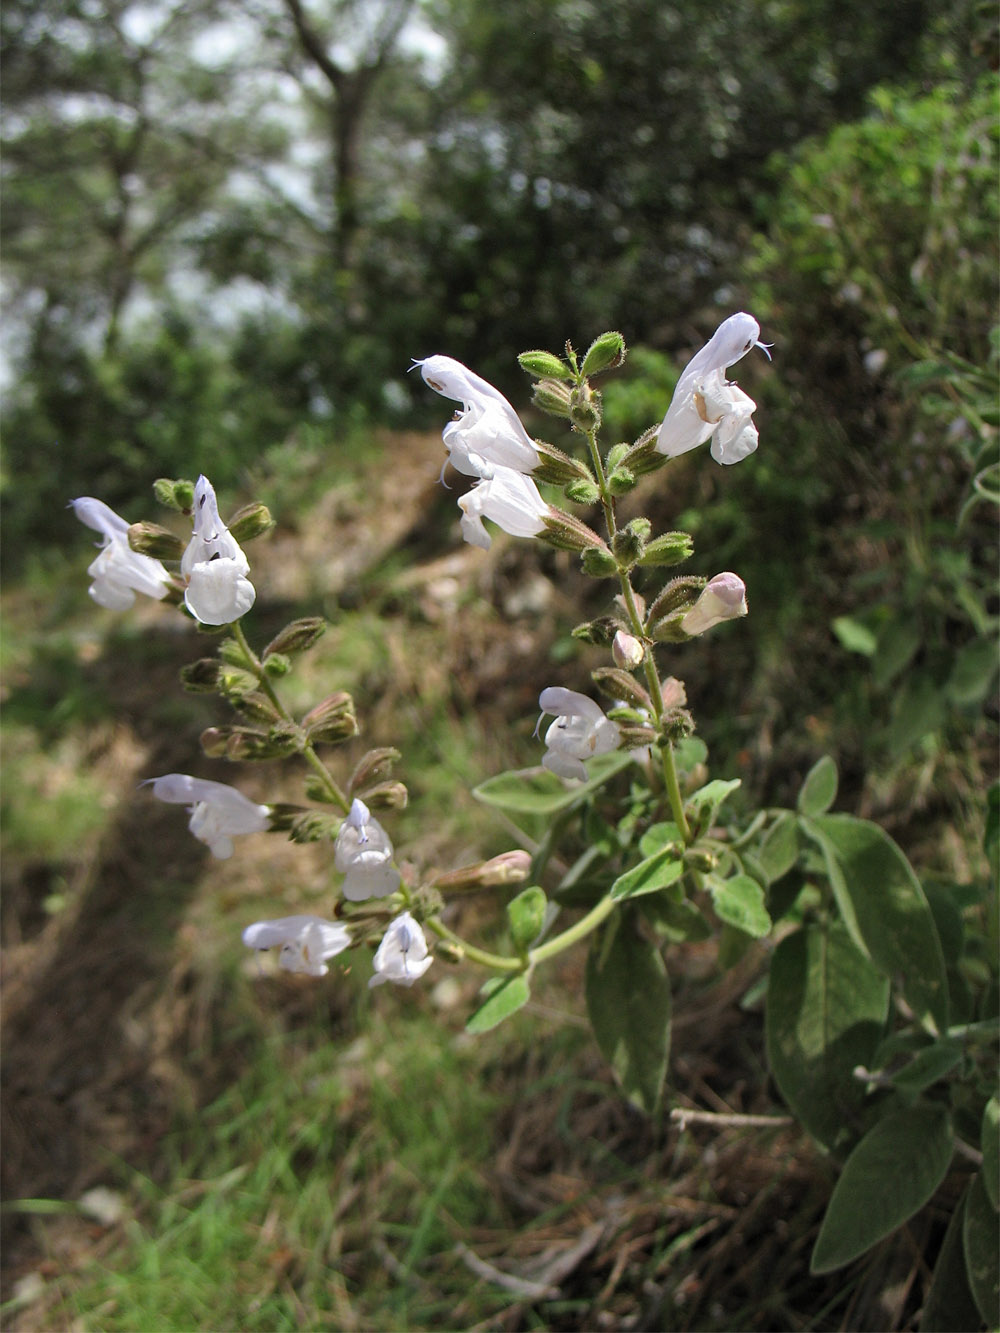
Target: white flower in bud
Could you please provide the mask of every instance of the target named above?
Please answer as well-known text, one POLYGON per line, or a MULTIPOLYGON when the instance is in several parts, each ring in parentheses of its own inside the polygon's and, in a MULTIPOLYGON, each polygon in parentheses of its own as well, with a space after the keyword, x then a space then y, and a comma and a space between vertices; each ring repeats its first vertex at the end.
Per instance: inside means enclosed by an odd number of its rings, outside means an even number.
POLYGON ((186 581, 185 605, 201 623, 213 625, 229 624, 241 617, 253 606, 256 594, 253 585, 246 576, 249 570, 249 563, 243 551, 220 519, 214 488, 203 474, 195 485, 193 509, 193 534, 181 560, 181 572, 186 581))
POLYGON ((606 717, 600 706, 588 697, 561 687, 548 687, 539 695, 539 705, 543 714, 552 714, 556 717, 545 735, 546 752, 542 761, 544 767, 564 778, 586 780, 587 773, 583 760, 618 749, 620 738, 616 725, 606 717))
POLYGON ((256 804, 230 785, 174 773, 149 780, 154 796, 165 802, 188 805, 190 810, 189 829, 196 838, 206 844, 217 859, 228 859, 234 852, 232 836, 264 831, 268 828, 271 812, 269 806, 256 804))
POLYGON ((680 628, 689 636, 699 635, 723 621, 744 616, 748 613, 745 584, 739 576, 731 572, 723 572, 714 576, 703 589, 694 605, 681 619, 680 628))
POLYGON ((260 951, 279 947, 279 965, 286 971, 317 976, 326 975, 329 971, 325 961, 351 946, 351 935, 343 924, 329 922, 313 915, 304 914, 254 923, 243 930, 242 939, 246 946, 260 951))
POLYGON ((344 897, 352 901, 384 897, 394 892, 400 885, 400 874, 392 864, 393 846, 385 830, 360 799, 354 799, 348 816, 341 826, 336 839, 334 859, 336 868, 345 875, 343 886, 344 897))
POLYGON ((756 320, 744 311, 730 317, 721 324, 711 339, 690 361, 680 376, 670 405, 658 432, 655 450, 670 457, 679 456, 712 438, 711 454, 718 463, 730 465, 740 461, 757 449, 758 433, 750 417, 757 406, 748 395, 725 379, 725 370, 757 345, 767 354, 767 348, 759 339, 760 329, 756 320))
POLYGON ((511 405, 497 389, 455 359, 441 355, 436 355, 416 362, 426 383, 437 392, 462 404, 462 414, 444 429, 443 438, 453 466, 466 475, 489 479, 499 466, 523 473, 530 473, 540 461, 539 453, 511 405))
POLYGON ((615 662, 618 667, 625 670, 633 670, 639 666, 644 659, 645 653, 642 643, 632 635, 620 629, 616 632, 612 645, 612 655, 615 662))
POLYGON ((551 507, 543 500, 532 478, 505 467, 497 467, 490 478, 482 480, 457 501, 463 513, 461 528, 465 542, 489 550, 491 538, 483 523, 483 518, 489 518, 510 535, 522 537, 538 536, 543 530, 551 507))
POLYGON ((433 960, 428 951, 427 944, 421 927, 409 912, 405 912, 391 922, 373 958, 374 975, 369 979, 369 988, 389 981, 409 987, 428 970, 433 960))
POLYGON ((110 610, 126 610, 134 605, 136 591, 158 600, 166 596, 172 578, 159 560, 132 550, 128 541, 129 524, 101 500, 91 497, 81 497, 69 502, 78 520, 102 535, 102 550, 88 568, 88 574, 93 580, 88 593, 98 605, 110 610))

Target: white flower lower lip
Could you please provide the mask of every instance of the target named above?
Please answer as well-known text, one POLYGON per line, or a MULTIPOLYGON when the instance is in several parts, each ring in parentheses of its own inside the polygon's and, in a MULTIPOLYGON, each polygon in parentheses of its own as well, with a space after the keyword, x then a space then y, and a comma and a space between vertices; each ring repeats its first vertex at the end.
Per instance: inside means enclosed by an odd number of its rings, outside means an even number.
POLYGON ((311 915, 301 914, 278 919, 256 922, 244 930, 242 937, 245 946, 262 951, 277 947, 279 951, 279 964, 284 970, 316 976, 326 975, 329 970, 325 962, 351 946, 352 938, 346 926, 311 915))
POLYGON ((422 928, 409 912, 404 912, 391 922, 373 958, 374 973, 369 982, 369 988, 388 982, 410 987, 424 974, 434 961, 429 952, 422 928))
POLYGON ((547 749, 542 761, 544 767, 564 778, 586 780, 588 775, 583 760, 618 749, 620 739, 618 728, 604 713, 598 704, 586 696, 562 687, 548 687, 538 696, 542 714, 555 714, 555 720, 548 729, 545 739, 547 749))
POLYGON ((136 592, 160 600, 165 597, 172 583, 171 576, 159 560, 132 550, 128 541, 128 523, 103 502, 93 497, 80 497, 70 502, 76 517, 87 526, 100 533, 102 537, 102 550, 87 570, 92 582, 89 593, 96 603, 109 610, 127 610, 134 605, 136 592))
POLYGON ((195 487, 193 534, 181 560, 181 573, 186 581, 185 605, 200 623, 223 626, 237 620, 253 606, 257 594, 248 577, 249 563, 243 551, 221 520, 214 489, 206 476, 200 475, 195 487))
POLYGON ((269 827, 271 812, 269 806, 257 804, 229 785, 173 772, 148 781, 157 799, 168 803, 188 805, 190 812, 189 829, 196 838, 206 844, 217 859, 228 859, 234 852, 232 836, 264 831, 269 827))

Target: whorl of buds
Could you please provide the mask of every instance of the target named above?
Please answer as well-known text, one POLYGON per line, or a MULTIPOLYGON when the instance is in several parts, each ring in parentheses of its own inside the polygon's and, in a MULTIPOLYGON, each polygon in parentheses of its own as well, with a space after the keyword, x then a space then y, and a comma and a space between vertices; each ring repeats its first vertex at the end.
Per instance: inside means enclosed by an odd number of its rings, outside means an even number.
POLYGON ((652 711, 652 702, 646 690, 626 671, 611 667, 595 669, 591 674, 594 681, 604 694, 615 701, 627 703, 636 709, 648 712, 652 711))
POLYGON ((194 502, 194 483, 188 480, 160 478, 153 483, 154 496, 158 502, 166 507, 177 511, 186 513, 190 511, 194 502))
POLYGON ((612 541, 612 549, 619 562, 620 567, 629 569, 636 564, 643 552, 644 543, 639 531, 629 525, 618 530, 615 534, 612 541))
POLYGON ((311 648, 327 630, 327 622, 321 617, 305 617, 294 621, 285 626, 268 644, 263 650, 262 657, 265 661, 272 654, 294 654, 303 652, 311 648))
POLYGON ((229 520, 228 527, 230 535, 240 544, 266 534, 276 525, 267 506, 259 502, 250 502, 239 509, 235 515, 229 520))
POLYGON ((310 743, 338 743, 351 738, 359 734, 359 728, 354 709, 354 703, 350 693, 339 691, 332 694, 318 704, 303 717, 302 726, 310 743))
POLYGON ((585 356, 581 369, 583 375, 588 376, 622 364, 625 360, 626 352, 624 337, 618 331, 608 331, 598 336, 591 345, 585 356))
POLYGON ((142 521, 130 525, 127 533, 129 546, 134 552, 162 560, 179 560, 184 553, 184 543, 173 533, 159 525, 148 521, 142 521))
POLYGON ((563 360, 548 351, 540 350, 530 350, 519 354, 518 359, 520 367, 530 375, 545 379, 570 380, 574 378, 572 371, 563 360))
POLYGON ((620 466, 613 469, 608 476, 608 487, 613 495, 622 495, 633 489, 636 483, 636 476, 631 470, 624 466, 620 466))
POLYGON ((603 547, 607 549, 599 535, 576 517, 554 507, 550 506, 547 514, 543 519, 543 530, 538 534, 539 539, 558 549, 582 551, 592 547, 603 547))

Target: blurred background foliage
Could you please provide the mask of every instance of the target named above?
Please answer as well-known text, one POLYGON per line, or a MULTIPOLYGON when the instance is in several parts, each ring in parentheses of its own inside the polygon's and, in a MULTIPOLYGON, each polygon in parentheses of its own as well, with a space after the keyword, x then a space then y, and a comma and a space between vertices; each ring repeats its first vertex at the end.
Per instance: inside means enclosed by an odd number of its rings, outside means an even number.
MULTIPOLYGON (((837 754, 846 804, 882 821, 923 869, 980 874, 985 785, 996 771, 997 316, 997 44, 995 8, 975 0, 717 0, 504 0, 45 0, 8 0, 0 11, 4 114, 5 382, 0 536, 8 584, 5 643, 5 833, 20 884, 4 911, 15 944, 94 888, 92 861, 117 812, 100 787, 173 726, 185 742, 204 724, 168 694, 184 645, 148 627, 87 628, 83 577, 66 580, 67 549, 81 561, 81 529, 64 507, 74 495, 97 494, 133 520, 152 516, 151 479, 207 472, 222 492, 261 495, 320 570, 328 547, 351 548, 353 514, 372 502, 366 468, 384 473, 403 432, 441 429, 441 403, 406 371, 412 357, 447 352, 493 380, 521 410, 529 397, 515 354, 620 327, 631 349, 626 367, 603 383, 607 440, 630 440, 661 418, 684 360, 733 309, 752 310, 775 357, 740 363, 740 383, 759 403, 760 450, 743 469, 721 469, 691 454, 639 493, 651 519, 694 533, 700 573, 734 567, 748 583, 752 615, 738 629, 689 646, 680 669, 714 761, 743 777, 747 794, 787 804, 819 752, 837 754), (121 684, 125 660, 149 678, 121 684)), ((446 634, 438 604, 406 574, 414 556, 443 560, 457 545, 452 496, 421 495, 412 523, 359 579, 331 591, 292 579, 272 613, 366 608, 339 626, 335 682, 381 699, 385 736, 410 743, 410 788, 438 810, 505 757, 490 753, 515 693, 524 716, 554 663, 582 650, 565 632, 579 612, 535 598, 539 568, 564 593, 565 567, 518 545, 480 576, 491 605, 446 634), (534 623, 527 641, 499 639, 521 616, 534 623)), ((188 935, 167 991, 208 1024, 227 1003, 188 935)), ((432 1183, 410 1198, 406 1181, 407 1273, 440 1225, 432 1183)), ((457 1053, 456 1089, 484 1064, 489 1092, 469 1113, 486 1123, 509 1070, 493 1045, 483 1057, 457 1053)), ((221 1121, 258 1089, 208 1081, 221 1121)), ((294 1302, 263 1308, 257 1327, 294 1326, 294 1302)), ((474 1214, 446 1171, 445 1197, 462 1226, 474 1214)), ((378 1030, 359 1120, 380 1086, 378 1030)), ((177 925, 172 878, 154 908, 177 925)), ((264 872, 263 894, 283 902, 280 869, 264 872)), ((420 1014, 421 1040, 433 1053, 439 1019, 420 1014)), ((490 1203, 483 1215, 504 1226, 518 1210, 490 1203)), ((468 813, 459 834, 474 847, 483 830, 468 813)), ((404 819, 416 837, 426 816, 417 800, 404 819)), ((127 1306, 120 1327, 149 1322, 127 1306)), ((251 1021, 228 1012, 220 1032, 251 1021)))

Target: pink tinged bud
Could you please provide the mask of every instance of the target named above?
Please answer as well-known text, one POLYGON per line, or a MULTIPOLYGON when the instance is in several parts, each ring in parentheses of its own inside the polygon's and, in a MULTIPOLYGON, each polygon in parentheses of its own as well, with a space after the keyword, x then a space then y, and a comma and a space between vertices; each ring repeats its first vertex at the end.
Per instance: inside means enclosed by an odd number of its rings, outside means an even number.
POLYGON ((328 974, 326 960, 349 948, 352 942, 349 931, 344 925, 327 921, 311 915, 294 915, 288 917, 254 923, 243 931, 242 940, 247 947, 259 950, 279 948, 279 964, 284 970, 316 976, 328 974))
POLYGON ((457 501, 464 515, 461 521, 462 534, 466 542, 488 550, 492 540, 483 523, 483 518, 489 518, 503 530, 514 536, 529 537, 537 536, 544 530, 549 508, 531 478, 505 467, 496 468, 492 477, 481 481, 457 501))
POLYGON ((686 366, 679 379, 671 402, 657 435, 656 451, 669 457, 678 456, 713 438, 712 455, 717 462, 728 465, 741 461, 756 449, 758 436, 750 416, 757 406, 745 393, 725 379, 725 371, 755 346, 768 350, 759 340, 759 324, 748 314, 741 312, 724 321, 710 340, 686 366))
POLYGON ((437 875, 433 881, 435 886, 445 892, 457 891, 522 883, 528 878, 532 859, 529 852, 522 850, 513 850, 499 855, 487 861, 465 866, 437 875))
POLYGON ((397 890, 401 878, 399 872, 392 864, 394 852, 389 836, 361 800, 355 799, 336 839, 334 857, 336 869, 344 874, 343 893, 346 900, 357 901, 385 897, 397 890))
POLYGON ((701 634, 723 621, 744 616, 748 613, 745 584, 739 576, 731 572, 723 572, 713 577, 702 591, 694 605, 681 619, 680 626, 684 633, 691 637, 701 634))
POLYGON ((189 829, 196 838, 206 844, 217 859, 228 859, 234 852, 232 836, 264 831, 269 827, 271 810, 267 805, 258 805, 229 785, 175 773, 150 780, 154 796, 165 802, 188 805, 190 810, 189 829))
POLYGON ((103 502, 93 497, 81 497, 70 502, 75 516, 87 526, 102 534, 102 550, 86 571, 92 580, 89 594, 96 603, 106 609, 118 611, 132 608, 137 592, 158 600, 165 597, 171 585, 171 576, 158 559, 132 550, 128 540, 129 524, 103 502))
POLYGON ((462 404, 462 414, 444 429, 443 438, 454 467, 467 475, 489 478, 497 467, 509 468, 522 473, 529 473, 539 463, 539 453, 511 405, 499 391, 459 362, 447 356, 437 355, 416 362, 426 383, 437 392, 462 404))
POLYGON ((544 714, 552 714, 556 717, 546 733, 545 742, 547 749, 542 761, 544 767, 564 778, 586 780, 587 773, 583 760, 618 749, 620 738, 617 727, 605 715, 599 705, 586 696, 561 687, 548 687, 539 695, 539 706, 544 714))
POLYGON ((612 656, 617 666, 625 670, 631 671, 641 665, 645 655, 643 645, 638 639, 622 630, 618 630, 612 643, 612 656))
POLYGON ((255 602, 255 589, 247 577, 249 563, 244 553, 221 520, 214 490, 207 478, 201 475, 195 487, 193 510, 193 534, 181 560, 181 572, 186 581, 185 603, 189 610, 201 623, 215 625, 232 623, 246 613, 255 602))
POLYGON ((429 953, 422 929, 409 912, 405 912, 391 922, 373 958, 374 975, 369 979, 369 988, 389 981, 409 987, 427 971, 434 959, 429 953))

